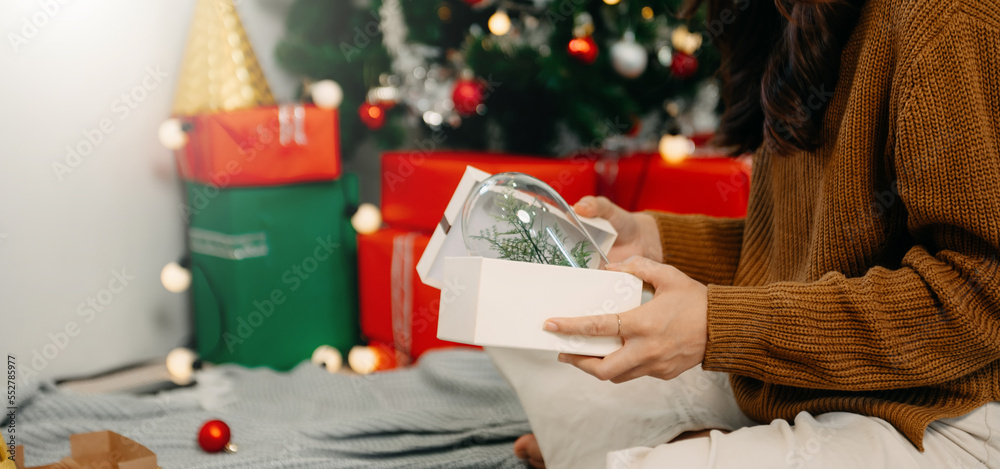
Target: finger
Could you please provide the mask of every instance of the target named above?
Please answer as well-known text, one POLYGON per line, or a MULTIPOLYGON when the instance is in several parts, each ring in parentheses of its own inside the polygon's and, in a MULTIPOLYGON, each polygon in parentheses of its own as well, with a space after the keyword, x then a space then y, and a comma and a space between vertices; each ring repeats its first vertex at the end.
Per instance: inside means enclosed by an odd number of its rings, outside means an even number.
POLYGON ((643 365, 639 365, 617 376, 610 379, 610 381, 616 384, 624 383, 625 382, 648 375, 648 367, 643 365))
POLYGON ((603 196, 585 196, 578 201, 574 208, 577 214, 584 217, 596 217, 603 218, 614 224, 624 216, 630 215, 629 212, 623 209, 603 196))
POLYGON ((604 267, 609 270, 629 273, 648 283, 652 284, 654 288, 659 288, 665 281, 663 273, 668 266, 646 258, 638 256, 633 256, 622 262, 614 264, 608 264, 604 267))
POLYGON ((597 197, 593 196, 583 196, 573 207, 574 210, 579 216, 591 218, 598 216, 598 212, 597 197))
POLYGON ((638 363, 633 363, 630 351, 623 348, 603 358, 588 356, 569 354, 564 353, 559 355, 559 360, 573 365, 601 380, 610 380, 636 367, 638 363))
POLYGON ((544 325, 544 329, 550 332, 555 332, 567 335, 578 335, 594 337, 605 336, 615 336, 619 335, 619 320, 617 315, 613 314, 603 314, 578 317, 551 318, 546 321, 544 325))

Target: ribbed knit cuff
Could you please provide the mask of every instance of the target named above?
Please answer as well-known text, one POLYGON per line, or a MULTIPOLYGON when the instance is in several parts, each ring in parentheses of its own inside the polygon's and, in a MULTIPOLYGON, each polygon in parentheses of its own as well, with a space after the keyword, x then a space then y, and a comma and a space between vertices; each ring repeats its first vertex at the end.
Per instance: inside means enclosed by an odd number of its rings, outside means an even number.
POLYGON ((844 297, 838 294, 838 284, 817 282, 808 284, 780 283, 763 286, 732 286, 710 285, 708 291, 708 342, 703 367, 708 370, 728 372, 777 384, 811 388, 851 389, 868 379, 863 373, 846 376, 834 376, 839 373, 833 370, 844 365, 859 367, 864 365, 857 356, 864 351, 851 351, 829 345, 857 340, 865 332, 852 329, 850 314, 844 307, 844 297))
POLYGON ((769 299, 764 287, 729 287, 717 285, 708 285, 708 342, 703 366, 706 370, 727 372, 748 376, 761 376, 768 352, 769 336, 773 334, 769 299))
POLYGON ((741 250, 744 219, 719 218, 700 215, 684 215, 647 211, 656 220, 663 249, 664 262, 673 266, 695 279, 704 283, 715 284, 732 284, 741 250))
MULTIPOLYGON (((730 286, 710 285, 708 289, 708 342, 703 367, 713 371, 722 371, 783 385, 820 389, 860 390, 865 389, 893 389, 916 384, 914 373, 918 361, 929 356, 914 352, 923 348, 929 350, 939 345, 930 344, 953 333, 946 322, 931 319, 937 314, 931 302, 923 303, 914 297, 910 301, 878 303, 872 292, 864 292, 850 284, 862 281, 832 275, 811 283, 782 282, 763 286, 730 286), (923 324, 929 343, 922 347, 912 341, 911 324, 923 324), (908 367, 884 365, 891 360, 905 361, 908 367), (879 308, 859 310, 875 305, 879 308)), ((906 281, 882 278, 879 271, 864 278, 870 284, 888 285, 880 294, 887 297, 903 297, 901 293, 915 288, 906 281)), ((926 375, 936 374, 932 362, 922 367, 926 375)))

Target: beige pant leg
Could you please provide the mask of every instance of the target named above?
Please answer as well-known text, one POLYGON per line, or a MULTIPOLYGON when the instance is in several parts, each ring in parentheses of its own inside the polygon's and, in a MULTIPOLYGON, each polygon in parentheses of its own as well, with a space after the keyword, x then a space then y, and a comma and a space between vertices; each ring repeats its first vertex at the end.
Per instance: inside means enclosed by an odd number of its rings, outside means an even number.
POLYGON ((681 441, 649 448, 636 448, 608 453, 606 468, 611 469, 681 468, 686 469, 768 469, 789 468, 828 469, 856 468, 887 469, 968 469, 1000 466, 1000 433, 994 435, 993 428, 1000 430, 1000 404, 991 403, 963 417, 933 422, 924 437, 925 452, 921 453, 901 434, 887 422, 881 419, 842 412, 827 413, 815 417, 804 411, 796 416, 792 425, 784 420, 776 420, 768 425, 749 426, 728 434, 713 431, 709 437, 681 441))
POLYGON ((598 469, 604 467, 607 452, 638 446, 654 446, 669 441, 684 431, 718 428, 733 430, 753 424, 737 407, 726 374, 705 371, 696 367, 669 381, 646 377, 620 384, 599 380, 570 365, 558 362, 557 353, 487 347, 487 351, 498 368, 517 393, 549 469, 598 469))
POLYGON ((937 463, 934 467, 950 469, 971 469, 1000 468, 1000 403, 994 402, 983 406, 964 416, 932 422, 925 434, 925 453, 933 456, 937 463))

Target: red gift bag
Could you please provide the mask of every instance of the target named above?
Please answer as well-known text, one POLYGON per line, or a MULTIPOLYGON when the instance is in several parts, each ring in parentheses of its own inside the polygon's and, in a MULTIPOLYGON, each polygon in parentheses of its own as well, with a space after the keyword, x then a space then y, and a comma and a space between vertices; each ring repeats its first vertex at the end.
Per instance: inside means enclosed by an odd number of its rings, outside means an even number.
POLYGON ((358 235, 358 252, 360 307, 360 322, 362 333, 371 341, 389 344, 402 355, 416 359, 428 349, 462 345, 437 339, 437 325, 440 290, 422 284, 415 267, 430 238, 428 234, 390 229, 384 229, 372 235, 358 235))
POLYGON ((311 105, 287 105, 214 113, 182 118, 188 131, 189 143, 177 153, 179 172, 185 180, 222 187, 262 186, 337 179, 342 173, 339 143, 339 124, 337 111, 321 109, 311 105))
POLYGON ((591 156, 576 156, 565 159, 549 159, 482 152, 449 151, 429 152, 417 150, 410 152, 389 152, 382 155, 382 174, 381 199, 383 220, 392 228, 432 231, 439 221, 468 164, 491 174, 514 171, 529 174, 549 184, 571 205, 584 196, 597 194, 597 177, 594 167, 595 158, 591 156))

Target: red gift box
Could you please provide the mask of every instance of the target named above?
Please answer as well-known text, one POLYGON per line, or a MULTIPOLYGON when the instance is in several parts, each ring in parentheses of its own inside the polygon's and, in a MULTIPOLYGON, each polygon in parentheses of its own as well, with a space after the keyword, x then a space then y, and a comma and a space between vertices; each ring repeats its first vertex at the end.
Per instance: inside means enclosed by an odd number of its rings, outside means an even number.
POLYGON ((437 324, 440 290, 422 284, 415 269, 416 264, 430 239, 429 234, 390 229, 384 229, 372 235, 358 235, 358 250, 360 309, 360 323, 362 332, 370 341, 390 344, 403 355, 415 359, 428 349, 462 345, 437 339, 437 324))
POLYGON ((677 213, 693 213, 724 217, 741 217, 745 215, 749 197, 750 167, 748 159, 717 156, 700 156, 690 157, 678 163, 668 163, 655 153, 641 153, 618 159, 601 159, 597 165, 601 183, 601 193, 622 207, 630 211, 653 210, 677 213))
POLYGON ((597 194, 597 176, 594 170, 595 156, 580 155, 565 159, 551 159, 480 152, 446 151, 429 152, 418 150, 410 152, 389 152, 382 155, 382 172, 381 199, 383 220, 391 227, 424 231, 432 231, 439 221, 468 164, 491 174, 515 171, 532 175, 553 187, 571 205, 584 196, 597 194))
POLYGON ((339 144, 339 123, 337 111, 321 109, 311 105, 286 105, 208 114, 182 118, 189 137, 189 143, 178 152, 178 165, 180 173, 185 180, 222 187, 261 186, 338 179, 342 172, 339 144))

